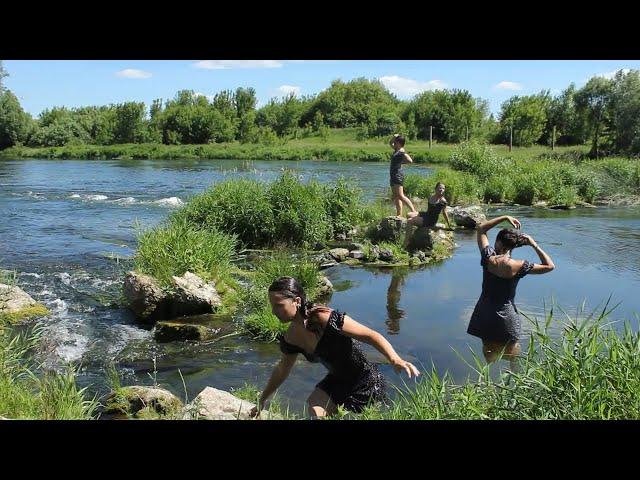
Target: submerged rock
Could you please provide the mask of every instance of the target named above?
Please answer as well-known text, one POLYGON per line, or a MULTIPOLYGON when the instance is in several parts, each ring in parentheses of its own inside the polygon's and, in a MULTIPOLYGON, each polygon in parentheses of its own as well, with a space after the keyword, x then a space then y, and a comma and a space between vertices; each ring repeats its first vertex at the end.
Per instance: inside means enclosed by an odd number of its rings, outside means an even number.
POLYGON ((219 329, 213 329, 206 326, 190 323, 163 321, 156 322, 154 337, 158 342, 169 342, 179 340, 188 340, 201 341, 213 338, 219 333, 219 329))
POLYGON ((319 279, 319 285, 320 287, 318 292, 318 296, 322 297, 332 293, 334 290, 333 285, 330 281, 326 276, 322 275, 319 279))

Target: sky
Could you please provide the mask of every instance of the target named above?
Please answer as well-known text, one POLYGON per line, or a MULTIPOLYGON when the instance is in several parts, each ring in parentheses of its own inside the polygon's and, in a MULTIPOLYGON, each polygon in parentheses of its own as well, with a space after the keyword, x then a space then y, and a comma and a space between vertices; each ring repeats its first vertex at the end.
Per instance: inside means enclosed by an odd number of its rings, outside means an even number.
POLYGON ((35 118, 45 109, 64 106, 68 108, 135 101, 144 102, 148 107, 155 98, 170 99, 180 90, 187 89, 210 97, 222 90, 253 86, 258 98, 258 108, 274 97, 281 97, 291 92, 301 95, 315 94, 329 87, 332 81, 338 79, 345 81, 360 77, 379 80, 393 93, 402 99, 409 99, 422 91, 438 89, 466 89, 473 95, 489 101, 490 111, 497 116, 502 103, 513 95, 531 95, 547 89, 556 96, 573 82, 579 89, 593 76, 612 76, 619 69, 640 69, 640 60, 307 60, 21 60, 4 60, 4 68, 10 74, 3 82, 18 97, 23 108, 35 118))

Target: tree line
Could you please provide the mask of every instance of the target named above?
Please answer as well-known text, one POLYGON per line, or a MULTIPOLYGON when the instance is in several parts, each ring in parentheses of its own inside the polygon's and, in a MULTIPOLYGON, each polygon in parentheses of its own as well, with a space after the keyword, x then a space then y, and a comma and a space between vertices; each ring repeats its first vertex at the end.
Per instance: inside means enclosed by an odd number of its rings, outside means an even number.
POLYGON ((35 120, 23 110, 17 97, 3 86, 2 81, 8 74, 0 62, 0 149, 18 145, 39 147, 89 144, 104 145, 128 143, 199 144, 231 142, 277 144, 287 139, 314 136, 326 137, 330 128, 355 128, 358 139, 382 137, 401 131, 411 139, 433 140, 438 142, 455 143, 470 139, 499 144, 508 143, 510 135, 515 146, 548 145, 591 145, 591 156, 615 154, 633 155, 640 153, 640 70, 618 71, 613 78, 593 77, 579 90, 573 83, 555 97, 548 90, 532 95, 514 95, 503 103, 497 118, 490 114, 488 100, 474 97, 468 91, 456 89, 425 91, 408 100, 400 100, 379 81, 359 78, 350 81, 334 80, 328 88, 316 95, 275 97, 259 109, 254 88, 221 91, 210 98, 190 90, 180 90, 171 100, 155 99, 148 108, 142 101, 76 108, 56 107, 44 110, 35 120))

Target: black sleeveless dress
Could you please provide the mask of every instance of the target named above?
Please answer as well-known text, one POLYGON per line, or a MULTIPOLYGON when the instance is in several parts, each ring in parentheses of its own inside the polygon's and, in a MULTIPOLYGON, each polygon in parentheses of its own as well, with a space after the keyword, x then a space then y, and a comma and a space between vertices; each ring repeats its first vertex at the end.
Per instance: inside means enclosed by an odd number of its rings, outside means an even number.
POLYGON ((359 347, 357 342, 342 333, 345 313, 332 310, 327 324, 314 352, 309 354, 299 347, 287 342, 282 334, 279 339, 280 348, 283 353, 288 354, 302 353, 307 360, 314 363, 321 362, 329 371, 326 377, 315 386, 326 392, 334 403, 354 412, 361 412, 366 405, 373 402, 386 400, 386 385, 384 377, 375 364, 369 362, 359 347))
POLYGON ((397 151, 392 155, 390 165, 390 186, 397 185, 403 186, 404 176, 402 169, 402 162, 404 158, 404 152, 397 151))
POLYGON ((435 204, 428 201, 428 208, 426 212, 420 212, 419 215, 423 220, 423 227, 432 227, 436 224, 440 214, 447 205, 446 200, 442 199, 435 203, 435 204))
POLYGON ((489 257, 496 255, 495 249, 491 246, 486 246, 481 253, 481 264, 483 268, 483 275, 482 292, 473 312, 467 331, 471 335, 479 337, 485 340, 508 343, 507 342, 518 341, 520 337, 521 323, 520 317, 514 301, 518 282, 533 268, 534 264, 526 260, 516 275, 509 279, 499 277, 488 271, 487 262, 489 257))

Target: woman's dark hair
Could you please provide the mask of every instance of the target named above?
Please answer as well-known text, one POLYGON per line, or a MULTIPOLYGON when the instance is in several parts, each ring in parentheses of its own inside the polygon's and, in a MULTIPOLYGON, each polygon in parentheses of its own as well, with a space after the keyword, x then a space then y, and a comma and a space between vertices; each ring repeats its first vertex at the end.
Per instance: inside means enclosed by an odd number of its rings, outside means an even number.
POLYGON ((301 301, 301 310, 300 312, 303 318, 308 318, 309 310, 315 307, 313 303, 307 301, 306 294, 300 283, 294 278, 285 276, 273 281, 268 290, 270 292, 276 292, 288 298, 294 299, 296 297, 300 297, 301 301))
POLYGON ((397 143, 402 147, 404 147, 405 143, 405 137, 401 135, 396 135, 394 138, 397 143))
POLYGON ((441 182, 439 182, 435 185, 435 189, 437 189, 441 184, 444 188, 446 186, 441 182))
POLYGON ((510 229, 501 229, 497 236, 495 241, 500 240, 505 250, 511 250, 522 246, 526 244, 526 238, 521 234, 510 229))

